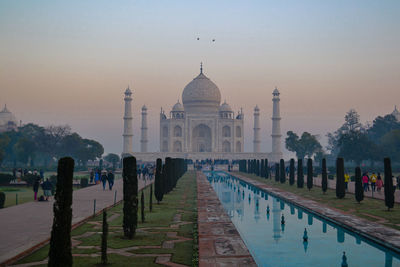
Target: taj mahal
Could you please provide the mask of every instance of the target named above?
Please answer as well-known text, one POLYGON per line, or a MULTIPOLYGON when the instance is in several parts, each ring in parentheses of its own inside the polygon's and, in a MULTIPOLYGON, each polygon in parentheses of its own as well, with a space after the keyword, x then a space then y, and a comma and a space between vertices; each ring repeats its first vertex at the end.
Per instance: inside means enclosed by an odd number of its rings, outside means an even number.
POLYGON ((261 138, 260 119, 260 110, 258 106, 254 107, 253 152, 244 152, 244 114, 242 110, 235 113, 226 101, 221 104, 221 94, 218 86, 205 75, 201 63, 200 74, 185 86, 182 93, 182 104, 179 99, 168 114, 162 107, 160 113, 160 147, 159 152, 148 152, 147 147, 148 140, 147 135, 147 107, 143 105, 141 114, 142 118, 141 125, 140 152, 133 152, 132 97, 132 92, 130 88, 125 89, 125 105, 123 143, 123 151, 122 156, 133 155, 139 160, 146 161, 152 161, 156 158, 175 157, 197 160, 210 159, 224 159, 231 160, 252 158, 257 159, 267 158, 272 162, 282 159, 280 123, 281 118, 279 106, 280 94, 277 88, 273 89, 272 139, 272 152, 268 153, 260 151, 261 138))

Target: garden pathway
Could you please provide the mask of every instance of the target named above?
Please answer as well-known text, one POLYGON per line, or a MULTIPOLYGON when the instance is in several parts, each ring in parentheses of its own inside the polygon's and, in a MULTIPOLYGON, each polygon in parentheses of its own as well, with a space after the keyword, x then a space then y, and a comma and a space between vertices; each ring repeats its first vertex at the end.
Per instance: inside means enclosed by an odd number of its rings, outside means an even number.
MULTIPOLYGON (((0 229, 4 229, 0 233, 0 265, 18 256, 47 241, 50 237, 51 230, 53 219, 53 199, 47 202, 30 202, 0 210, 0 229)), ((115 191, 116 193, 116 202, 122 200, 123 192, 123 179, 117 179, 112 190, 103 190, 100 184, 77 190, 73 192, 73 203, 72 207, 73 211, 72 225, 75 225, 93 215, 94 211, 94 200, 96 200, 96 206, 95 213, 114 204, 115 191)), ((139 190, 145 186, 145 182, 139 179, 139 190)))

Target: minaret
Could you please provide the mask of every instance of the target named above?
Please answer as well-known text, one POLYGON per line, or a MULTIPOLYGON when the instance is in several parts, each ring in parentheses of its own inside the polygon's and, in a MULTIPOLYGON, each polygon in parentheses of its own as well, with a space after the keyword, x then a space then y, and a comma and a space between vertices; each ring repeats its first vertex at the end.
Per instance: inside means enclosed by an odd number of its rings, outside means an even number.
POLYGON ((133 121, 132 114, 132 105, 131 107, 132 97, 131 99, 132 92, 129 88, 129 85, 125 92, 125 99, 124 97, 125 105, 125 111, 123 119, 124 119, 124 123, 123 144, 123 154, 128 154, 133 152, 133 136, 132 119, 133 121))
POLYGON ((259 153, 260 151, 260 142, 261 144, 260 137, 260 118, 259 120, 260 114, 259 109, 257 105, 256 106, 254 109, 254 131, 253 148, 253 152, 255 153, 259 153))
POLYGON ((142 108, 142 114, 141 112, 142 117, 141 132, 141 152, 148 152, 147 149, 147 142, 148 144, 147 135, 147 108, 144 104, 142 108))
POLYGON ((278 162, 280 158, 282 158, 281 144, 281 140, 280 119, 281 121, 280 112, 280 100, 279 96, 280 94, 277 88, 273 91, 273 106, 272 127, 272 152, 274 159, 272 159, 276 162, 278 162))

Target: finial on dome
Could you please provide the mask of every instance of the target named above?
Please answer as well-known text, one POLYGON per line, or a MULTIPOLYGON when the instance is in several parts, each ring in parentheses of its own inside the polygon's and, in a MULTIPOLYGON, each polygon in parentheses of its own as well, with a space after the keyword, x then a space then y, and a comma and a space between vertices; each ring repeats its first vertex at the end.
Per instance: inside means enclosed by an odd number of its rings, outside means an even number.
POLYGON ((204 73, 203 72, 203 65, 201 61, 200 66, 200 74, 204 73))

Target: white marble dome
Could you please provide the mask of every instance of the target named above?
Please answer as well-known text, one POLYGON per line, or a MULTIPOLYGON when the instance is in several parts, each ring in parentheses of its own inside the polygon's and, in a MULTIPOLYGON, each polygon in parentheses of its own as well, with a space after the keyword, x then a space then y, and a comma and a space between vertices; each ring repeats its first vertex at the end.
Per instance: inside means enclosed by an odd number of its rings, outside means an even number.
POLYGON ((179 101, 173 106, 172 111, 173 112, 183 112, 184 110, 184 108, 180 102, 179 101))
POLYGON ((221 100, 221 95, 218 87, 207 77, 201 72, 198 76, 191 81, 184 89, 182 95, 182 101, 186 112, 193 113, 197 112, 208 113, 218 112, 221 100))
POLYGON ((16 129, 17 125, 17 121, 14 115, 7 109, 6 105, 5 105, 3 110, 0 111, 0 132, 16 129))
POLYGON ((233 112, 232 107, 231 109, 230 105, 225 102, 220 106, 219 111, 222 112, 233 112))

